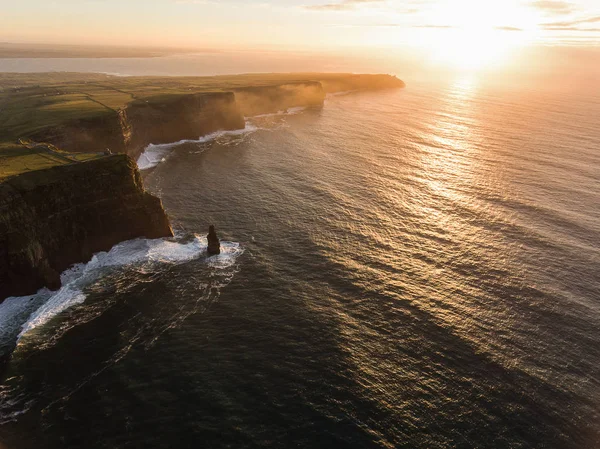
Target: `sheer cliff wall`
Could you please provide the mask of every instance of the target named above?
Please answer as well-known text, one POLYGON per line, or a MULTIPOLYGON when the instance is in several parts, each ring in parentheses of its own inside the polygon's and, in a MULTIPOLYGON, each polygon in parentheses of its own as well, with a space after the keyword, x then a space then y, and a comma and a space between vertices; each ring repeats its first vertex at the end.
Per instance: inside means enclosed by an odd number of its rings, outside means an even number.
POLYGON ((223 129, 227 130, 244 128, 244 119, 235 100, 234 94, 230 92, 218 92, 183 95, 165 98, 152 98, 132 102, 123 109, 97 117, 71 121, 59 126, 48 128, 30 136, 33 141, 50 143, 65 151, 74 152, 96 152, 109 150, 113 153, 125 153, 136 159, 147 145, 174 142, 185 139, 196 139, 201 136, 223 129))
POLYGON ((9 296, 21 296, 35 293, 41 287, 60 288, 60 273, 73 264, 89 261, 94 253, 108 250, 117 243, 139 237, 154 238, 172 236, 172 230, 160 200, 145 191, 135 162, 126 155, 115 155, 81 163, 77 163, 29 172, 10 178, 0 184, 0 301, 9 296))
POLYGON ((295 107, 322 107, 327 93, 354 90, 369 90, 405 87, 402 81, 387 75, 322 75, 323 81, 300 81, 249 87, 232 85, 229 92, 180 93, 163 95, 138 99, 117 110, 108 108, 97 116, 66 121, 20 136, 37 142, 52 144, 62 151, 77 153, 104 152, 123 153, 79 163, 67 161, 66 165, 26 172, 0 182, 0 301, 8 296, 21 296, 34 293, 41 287, 60 288, 60 273, 75 263, 88 261, 95 252, 108 250, 117 243, 138 237, 157 238, 172 235, 170 224, 159 199, 144 191, 141 177, 134 161, 149 144, 171 143, 186 139, 195 139, 219 130, 244 129, 246 117, 275 112, 295 107))
POLYGON ((327 93, 355 90, 372 90, 404 87, 404 83, 395 77, 387 75, 347 75, 342 77, 328 77, 322 81, 304 81, 262 86, 234 87, 228 92, 210 92, 164 95, 135 100, 118 110, 109 110, 97 117, 73 120, 41 130, 26 136, 36 142, 50 143, 67 152, 97 152, 109 150, 113 153, 125 153, 136 159, 149 144, 171 143, 186 139, 192 140, 219 130, 244 129, 245 118, 261 114, 273 113, 295 107, 322 107, 327 93))
POLYGON ((232 92, 217 92, 180 95, 163 98, 159 97, 135 101, 120 110, 97 117, 70 121, 64 124, 46 129, 29 136, 34 141, 52 144, 64 151, 75 152, 97 152, 109 150, 113 153, 125 153, 136 159, 149 144, 171 143, 186 139, 195 139, 219 130, 232 130, 245 128, 245 117, 287 109, 291 107, 314 107, 323 105, 325 94, 321 84, 317 82, 307 82, 273 86, 236 89, 232 92))

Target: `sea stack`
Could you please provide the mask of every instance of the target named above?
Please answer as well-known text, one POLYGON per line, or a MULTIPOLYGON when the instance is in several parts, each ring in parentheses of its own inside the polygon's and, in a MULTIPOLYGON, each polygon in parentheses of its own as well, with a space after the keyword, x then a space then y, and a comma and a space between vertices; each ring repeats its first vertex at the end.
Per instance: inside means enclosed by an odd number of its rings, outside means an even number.
POLYGON ((207 251, 210 256, 220 254, 220 242, 218 237, 216 233, 214 225, 209 225, 209 232, 207 236, 208 242, 208 247, 207 251))

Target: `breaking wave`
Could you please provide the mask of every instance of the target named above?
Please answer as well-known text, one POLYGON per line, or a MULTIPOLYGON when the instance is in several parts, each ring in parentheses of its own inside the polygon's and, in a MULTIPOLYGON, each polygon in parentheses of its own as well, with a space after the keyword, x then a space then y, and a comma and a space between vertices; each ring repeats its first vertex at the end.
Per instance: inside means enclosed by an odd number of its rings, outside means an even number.
POLYGON ((172 143, 162 144, 149 144, 144 151, 139 157, 137 161, 138 168, 141 170, 147 170, 155 167, 164 161, 173 148, 183 144, 202 144, 217 140, 221 138, 230 137, 238 137, 253 133, 260 129, 247 121, 244 128, 236 130, 220 130, 201 137, 198 139, 187 139, 172 143))
POLYGON ((37 402, 46 409, 62 403, 91 380, 121 360, 135 347, 150 348, 165 331, 179 327, 190 315, 203 312, 220 296, 220 290, 231 282, 237 270, 236 260, 244 251, 239 243, 221 241, 221 254, 207 257, 207 237, 193 235, 168 239, 140 239, 128 241, 115 246, 111 251, 96 254, 89 263, 75 265, 61 275, 63 287, 54 293, 44 288, 32 296, 7 298, 0 306, 0 356, 6 358, 11 354, 11 366, 14 373, 0 388, 0 425, 15 420, 37 402), (170 267, 181 265, 198 259, 200 266, 193 268, 196 276, 193 282, 196 295, 192 298, 183 297, 165 301, 158 297, 151 307, 151 296, 143 300, 145 307, 130 316, 122 316, 123 326, 119 333, 119 345, 102 357, 97 364, 83 370, 79 381, 75 385, 48 386, 42 385, 37 394, 27 394, 25 386, 28 371, 23 366, 32 352, 39 352, 55 346, 67 332, 101 317, 114 307, 119 307, 118 293, 141 287, 159 277, 169 278, 170 267), (101 292, 101 301, 96 297, 83 307, 75 307, 97 292, 101 292))
POLYGON ((185 144, 204 144, 224 138, 237 137, 248 135, 260 130, 265 130, 270 129, 257 126, 252 121, 268 118, 297 115, 305 111, 307 107, 294 107, 274 113, 262 114, 246 118, 245 128, 237 130, 222 130, 203 136, 198 139, 186 139, 171 143, 163 144, 149 144, 137 160, 138 169, 143 170, 147 170, 155 167, 166 160, 167 157, 175 147, 185 144))
POLYGON ((345 96, 359 91, 356 90, 347 90, 349 91, 345 91, 329 93, 326 96, 326 98, 329 98, 341 96, 345 96))
POLYGON ((307 109, 306 107, 292 107, 294 108, 289 108, 285 110, 281 110, 277 112, 273 113, 269 113, 257 115, 255 116, 249 117, 249 119, 259 119, 263 118, 276 117, 290 115, 296 115, 300 113, 301 113, 307 109))
MULTIPOLYGON (((206 237, 194 235, 191 239, 185 240, 159 239, 155 240, 139 239, 120 243, 107 252, 98 253, 86 264, 76 264, 61 274, 62 287, 57 292, 52 292, 47 289, 41 289, 36 295, 7 298, 0 306, 0 346, 8 346, 16 340, 17 344, 24 335, 45 324, 62 312, 86 300, 84 289, 111 272, 126 266, 154 264, 158 270, 160 266, 182 264, 206 255, 207 243, 206 237)), ((233 266, 244 250, 237 242, 222 242, 222 254, 206 258, 206 264, 213 269, 225 269, 233 266)))

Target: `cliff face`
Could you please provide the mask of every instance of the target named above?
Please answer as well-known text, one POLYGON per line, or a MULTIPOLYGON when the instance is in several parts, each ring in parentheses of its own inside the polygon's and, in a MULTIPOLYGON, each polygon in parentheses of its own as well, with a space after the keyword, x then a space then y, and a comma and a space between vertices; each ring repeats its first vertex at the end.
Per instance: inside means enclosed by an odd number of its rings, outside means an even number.
POLYGON ((276 112, 294 107, 322 107, 327 93, 360 90, 373 90, 404 87, 404 83, 396 77, 388 75, 322 75, 321 81, 300 81, 249 87, 233 87, 231 92, 208 92, 184 94, 174 94, 137 100, 130 103, 118 110, 108 110, 98 117, 75 120, 28 135, 33 141, 50 143, 67 152, 103 152, 109 149, 114 153, 126 153, 136 160, 149 144, 171 143, 186 139, 195 139, 219 130, 244 129, 246 117, 276 112))
MULTIPOLYGON (((137 237, 156 238, 173 235, 169 223, 159 199, 145 192, 135 162, 128 155, 136 159, 149 144, 170 143, 185 139, 195 139, 219 130, 244 129, 245 117, 276 112, 294 107, 321 107, 327 93, 354 90, 369 90, 404 87, 404 83, 395 77, 386 75, 322 75, 315 78, 322 81, 287 81, 277 84, 260 84, 249 87, 229 81, 231 92, 172 93, 159 97, 150 97, 112 108, 96 100, 104 109, 97 116, 56 122, 61 124, 20 136, 51 144, 67 152, 103 152, 109 149, 114 153, 126 153, 81 163, 71 164, 24 173, 0 183, 0 301, 7 296, 19 296, 34 293, 42 286, 60 287, 60 273, 73 264, 88 261, 95 252, 108 250, 117 243, 137 237)), ((179 84, 166 92, 187 92, 194 89, 193 85, 179 84)))
POLYGON ((0 301, 9 296, 21 296, 35 293, 39 288, 46 286, 55 289, 60 287, 60 273, 73 264, 89 261, 94 253, 108 250, 117 243, 138 237, 155 238, 172 236, 172 231, 160 200, 144 190, 141 178, 134 161, 124 155, 116 155, 91 161, 30 172, 0 182, 0 301))
POLYGON ((149 144, 171 143, 186 139, 195 139, 219 130, 243 129, 245 125, 244 116, 249 116, 280 111, 293 107, 309 107, 322 106, 325 99, 325 93, 320 82, 304 82, 272 86, 240 88, 232 92, 201 93, 135 101, 118 111, 109 112, 96 118, 75 120, 58 126, 46 129, 29 136, 33 141, 50 143, 65 151, 72 152, 103 152, 109 149, 114 153, 124 153, 136 159, 149 144))
POLYGON ((192 94, 179 97, 170 101, 154 102, 139 101, 132 103, 121 113, 121 126, 127 154, 136 159, 149 144, 170 143, 185 139, 195 139, 219 130, 227 130, 244 129, 245 121, 236 101, 234 94, 230 92, 212 93, 192 94))
POLYGON ((204 135, 220 130, 243 129, 246 123, 232 92, 219 92, 182 95, 160 99, 139 100, 131 103, 121 110, 106 114, 96 118, 76 120, 56 127, 46 129, 31 136, 34 141, 50 143, 65 151, 72 152, 102 152, 109 148, 114 153, 125 153, 136 159, 149 144, 170 143, 185 139, 196 139, 204 135))

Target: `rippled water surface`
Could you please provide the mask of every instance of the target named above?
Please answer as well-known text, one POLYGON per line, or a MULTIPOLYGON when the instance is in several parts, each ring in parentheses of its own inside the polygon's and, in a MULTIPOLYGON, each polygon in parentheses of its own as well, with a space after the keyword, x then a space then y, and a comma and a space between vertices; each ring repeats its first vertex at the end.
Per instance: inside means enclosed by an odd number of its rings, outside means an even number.
POLYGON ((173 241, 129 242, 68 273, 64 299, 42 292, 29 300, 9 300, 2 305, 0 335, 5 354, 19 340, 6 365, 2 387, 0 439, 9 447, 292 448, 600 448, 600 98, 591 94, 491 88, 472 80, 461 80, 440 86, 410 85, 406 90, 330 97, 323 109, 251 118, 245 133, 215 135, 208 139, 151 149, 145 156, 147 187, 162 198, 179 235, 173 241), (210 223, 215 223, 228 249, 220 259, 206 258, 204 235, 210 223))

